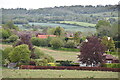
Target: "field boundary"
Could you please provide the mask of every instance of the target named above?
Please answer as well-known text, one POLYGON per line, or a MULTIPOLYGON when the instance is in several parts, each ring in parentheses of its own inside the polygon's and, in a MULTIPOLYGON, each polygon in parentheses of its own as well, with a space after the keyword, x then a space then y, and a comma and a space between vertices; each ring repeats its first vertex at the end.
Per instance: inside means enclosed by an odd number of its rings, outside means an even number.
POLYGON ((109 71, 116 72, 120 72, 120 68, 113 68, 99 67, 85 67, 71 66, 36 66, 26 65, 22 65, 21 64, 20 69, 47 69, 60 70, 66 70, 64 69, 69 70, 84 70, 97 71, 109 71))

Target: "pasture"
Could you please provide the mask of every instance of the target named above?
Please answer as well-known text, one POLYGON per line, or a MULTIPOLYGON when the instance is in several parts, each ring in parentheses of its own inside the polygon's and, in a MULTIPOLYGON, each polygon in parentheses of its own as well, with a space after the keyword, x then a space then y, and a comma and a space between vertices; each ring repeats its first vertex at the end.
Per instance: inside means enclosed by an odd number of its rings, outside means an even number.
POLYGON ((70 21, 58 21, 59 23, 70 24, 75 25, 89 27, 87 26, 91 27, 95 27, 96 24, 89 23, 83 22, 70 21))
POLYGON ((76 70, 23 70, 19 69, 21 70, 8 69, 4 69, 3 68, 2 73, 3 78, 118 78, 118 73, 116 72, 111 72, 97 71, 84 71, 78 70, 80 71, 76 70))

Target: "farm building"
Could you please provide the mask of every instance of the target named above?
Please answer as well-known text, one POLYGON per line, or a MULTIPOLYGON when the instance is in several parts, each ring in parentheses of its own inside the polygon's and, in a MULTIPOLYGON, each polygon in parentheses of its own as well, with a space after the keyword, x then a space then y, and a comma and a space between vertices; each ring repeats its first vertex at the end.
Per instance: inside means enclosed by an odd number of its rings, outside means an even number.
POLYGON ((47 39, 45 38, 52 37, 56 37, 56 35, 37 35, 38 38, 47 39))

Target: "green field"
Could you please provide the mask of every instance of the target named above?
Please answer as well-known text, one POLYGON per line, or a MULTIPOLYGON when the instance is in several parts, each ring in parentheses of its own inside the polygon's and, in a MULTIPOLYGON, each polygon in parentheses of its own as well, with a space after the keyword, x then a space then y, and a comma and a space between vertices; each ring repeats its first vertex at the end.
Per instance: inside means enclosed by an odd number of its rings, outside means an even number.
POLYGON ((70 24, 75 25, 89 27, 87 26, 91 27, 95 27, 96 24, 89 23, 83 22, 70 21, 58 21, 59 23, 70 24))
POLYGON ((66 60, 77 61, 78 59, 77 58, 77 54, 78 56, 79 52, 74 52, 64 51, 54 50, 46 48, 40 47, 38 48, 43 51, 44 51, 45 54, 49 54, 50 55, 56 60, 66 60))
POLYGON ((106 21, 107 20, 111 18, 116 19, 117 21, 118 17, 106 17, 106 21))
POLYGON ((78 70, 80 71, 76 70, 17 70, 7 69, 3 69, 2 74, 3 74, 3 78, 118 78, 118 73, 116 72, 110 72, 96 71, 82 71, 78 70))
MULTIPOLYGON (((2 77, 5 78, 118 78, 118 72, 114 72, 100 71, 89 71, 73 70, 49 70, 51 69, 43 70, 27 70, 23 69, 25 70, 21 69, 19 70, 15 69, 11 69, 3 68, 2 73, 2 77)), ((45 52, 45 54, 48 54, 55 58, 57 60, 68 60, 77 61, 77 54, 78 56, 79 52, 74 52, 64 51, 54 50, 47 48, 39 47, 37 47, 41 50, 45 52)), ((6 44, 2 45, 0 43, 0 47, 1 45, 4 49, 5 48, 9 46, 9 47, 12 45, 4 45, 6 44)))
MULTIPOLYGON (((66 51, 54 50, 47 48, 39 47, 37 47, 45 53, 45 54, 49 54, 50 55, 56 60, 66 60, 77 61, 78 59, 77 58, 77 54, 78 56, 79 52, 74 52, 66 51), (72 56, 72 57, 71 58, 71 56, 72 56)), ((1 44, 0 43, 0 48, 5 49, 3 48, 10 47, 11 47, 11 45, 1 44)))

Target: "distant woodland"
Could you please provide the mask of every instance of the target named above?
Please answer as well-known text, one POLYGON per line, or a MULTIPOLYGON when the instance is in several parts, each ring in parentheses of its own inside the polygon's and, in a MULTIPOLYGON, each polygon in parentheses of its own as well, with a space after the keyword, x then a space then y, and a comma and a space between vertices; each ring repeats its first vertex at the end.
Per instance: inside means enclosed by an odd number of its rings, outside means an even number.
POLYGON ((12 20, 15 24, 26 24, 30 22, 47 22, 64 21, 73 21, 84 22, 96 24, 99 21, 97 20, 102 20, 106 19, 110 21, 111 22, 115 22, 117 21, 118 13, 118 9, 119 5, 106 5, 104 6, 100 5, 94 6, 90 5, 84 6, 80 5, 77 5, 73 6, 63 6, 51 8, 52 7, 47 8, 31 9, 27 10, 26 8, 17 8, 15 9, 11 8, 9 9, 1 8, 2 12, 2 22, 3 24, 8 21, 12 20))

